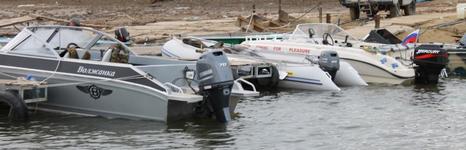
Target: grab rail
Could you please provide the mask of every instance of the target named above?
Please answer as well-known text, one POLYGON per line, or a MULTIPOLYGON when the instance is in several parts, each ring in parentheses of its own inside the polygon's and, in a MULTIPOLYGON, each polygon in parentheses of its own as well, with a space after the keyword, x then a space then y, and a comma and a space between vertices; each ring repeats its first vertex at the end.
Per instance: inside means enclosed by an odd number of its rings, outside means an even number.
POLYGON ((252 87, 253 91, 252 89, 253 92, 257 92, 256 88, 255 88, 254 84, 250 83, 250 82, 245 80, 241 78, 239 78, 234 81, 234 85, 237 85, 232 87, 240 91, 245 91, 240 82, 244 83, 252 87))
POLYGON ((283 35, 282 34, 272 34, 270 35, 257 35, 247 36, 245 37, 245 41, 256 41, 271 40, 278 40, 279 36, 281 35, 283 38, 283 35))
POLYGON ((168 87, 169 87, 170 91, 176 92, 177 93, 184 94, 183 90, 181 90, 183 89, 169 82, 167 82, 163 84, 168 87))

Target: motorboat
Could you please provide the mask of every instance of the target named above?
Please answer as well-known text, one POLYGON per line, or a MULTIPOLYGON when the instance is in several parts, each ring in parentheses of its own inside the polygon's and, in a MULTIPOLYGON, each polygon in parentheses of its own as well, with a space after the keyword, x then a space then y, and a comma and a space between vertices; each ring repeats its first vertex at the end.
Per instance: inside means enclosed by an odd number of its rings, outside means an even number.
MULTIPOLYGON (((203 53, 209 51, 222 50, 223 45, 214 41, 195 39, 197 38, 183 38, 183 40, 179 40, 179 39, 175 37, 162 45, 160 52, 161 56, 169 58, 185 60, 198 60, 203 53)), ((232 67, 233 72, 233 76, 236 78, 260 80, 271 80, 274 69, 272 64, 268 63, 229 55, 230 66, 232 67)))
MULTIPOLYGON (((418 39, 420 35, 420 29, 418 29, 409 34, 402 40, 399 39, 385 28, 371 30, 365 37, 359 41, 353 41, 356 47, 359 47, 368 49, 389 55, 406 64, 414 64, 415 74, 415 83, 419 83, 423 84, 428 83, 438 83, 439 77, 447 77, 448 74, 459 75, 464 74, 461 65, 465 64, 461 59, 462 50, 461 42, 460 40, 458 45, 448 44, 424 43, 418 43, 418 39)), ((466 38, 462 39, 466 41, 466 38)))
MULTIPOLYGON (((443 49, 447 51, 449 61, 445 71, 447 74, 455 76, 466 76, 466 65, 465 61, 466 51, 466 35, 464 35, 459 39, 457 44, 435 43, 422 43, 408 44, 402 45, 403 41, 399 39, 391 33, 385 29, 375 29, 370 32, 366 37, 362 39, 366 43, 366 47, 370 46, 381 47, 381 50, 392 56, 396 58, 410 59, 414 58, 416 46, 421 47, 425 45, 438 45, 440 49, 443 49)), ((410 36, 408 35, 405 39, 406 39, 410 36)))
POLYGON ((339 58, 337 53, 333 51, 323 51, 320 56, 310 55, 306 56, 304 59, 300 58, 296 58, 295 60, 289 60, 288 56, 280 55, 265 55, 262 53, 258 53, 255 49, 251 49, 247 47, 240 45, 236 45, 229 49, 236 54, 244 55, 252 57, 255 59, 258 59, 271 62, 275 62, 279 66, 288 66, 294 68, 290 66, 301 68, 296 70, 302 70, 302 73, 295 74, 294 72, 300 72, 298 71, 287 71, 288 74, 287 79, 293 79, 294 76, 300 76, 300 74, 312 74, 311 68, 319 68, 328 74, 332 79, 335 84, 339 86, 367 86, 367 84, 361 77, 355 69, 348 63, 339 61, 339 58))
MULTIPOLYGON (((230 63, 234 64, 240 62, 247 62, 247 64, 261 64, 265 63, 273 65, 275 69, 271 71, 272 73, 272 79, 266 81, 273 83, 266 83, 267 86, 276 85, 279 87, 290 89, 317 90, 327 90, 338 91, 340 89, 332 80, 330 75, 322 70, 318 65, 311 65, 303 63, 291 63, 269 60, 249 55, 239 55, 239 53, 233 53, 235 50, 222 47, 220 42, 189 37, 181 39, 174 38, 164 44, 161 51, 163 56, 180 59, 197 59, 203 52, 212 50, 221 49, 227 52, 230 63), (196 41, 198 42, 191 42, 196 41), (198 44, 191 44, 196 43, 198 44)), ((247 74, 250 72, 255 72, 262 69, 238 69, 240 74, 247 74)), ((264 79, 258 79, 258 83, 263 85, 264 79)))
POLYGON ((300 60, 301 61, 309 55, 318 55, 323 51, 328 50, 332 50, 337 52, 341 59, 341 62, 346 62, 356 69, 357 71, 366 82, 371 83, 378 83, 399 84, 408 80, 414 79, 415 75, 413 64, 391 56, 381 50, 375 48, 380 48, 384 46, 374 48, 375 46, 369 47, 365 47, 362 41, 355 39, 341 28, 333 24, 317 24, 302 24, 298 25, 291 35, 287 35, 281 39, 264 40, 260 37, 249 37, 242 45, 254 50, 259 54, 267 58, 276 59, 284 59, 292 61, 300 60))
POLYGON ((283 35, 281 33, 267 32, 252 33, 242 32, 235 32, 231 33, 214 34, 202 35, 198 35, 192 36, 199 39, 210 40, 220 42, 227 44, 234 45, 240 44, 246 40, 246 37, 254 35, 255 36, 260 35, 266 38, 272 39, 275 38, 279 38, 283 35))
POLYGON ((230 114, 234 109, 238 99, 245 96, 259 95, 257 92, 245 90, 238 81, 233 80, 230 66, 225 54, 221 51, 206 53, 197 61, 184 61, 151 56, 139 56, 123 43, 106 33, 89 28, 66 26, 27 26, 0 50, 0 79, 14 79, 20 77, 25 77, 48 84, 48 102, 38 104, 40 108, 45 110, 60 111, 109 117, 163 121, 164 122, 191 117, 199 112, 213 116, 220 122, 228 122, 231 118, 230 114), (98 41, 110 41, 115 44, 102 44, 98 41))

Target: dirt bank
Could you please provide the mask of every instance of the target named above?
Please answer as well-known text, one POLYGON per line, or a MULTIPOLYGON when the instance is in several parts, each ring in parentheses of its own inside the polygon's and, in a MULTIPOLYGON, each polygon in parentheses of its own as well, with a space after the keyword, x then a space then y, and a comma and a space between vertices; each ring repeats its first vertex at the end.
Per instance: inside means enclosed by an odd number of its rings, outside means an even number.
MULTIPOLYGON (((160 21, 199 20, 206 19, 218 19, 250 14, 252 9, 252 5, 255 5, 258 13, 265 14, 272 14, 277 12, 278 5, 276 0, 217 0, 166 0, 161 2, 151 3, 152 0, 2 0, 0 7, 0 19, 17 17, 29 14, 37 14, 66 19, 74 17, 80 18, 86 22, 98 24, 104 24, 117 26, 130 25, 142 25, 149 23, 160 21)), ((283 2, 283 8, 290 12, 301 12, 319 2, 324 2, 322 6, 334 9, 334 6, 339 6, 337 0, 332 0, 328 1, 322 0, 315 0, 311 1, 305 0, 288 0, 283 2)))
MULTIPOLYGON (((199 34, 234 32, 240 31, 235 25, 235 17, 251 15, 253 4, 258 14, 270 18, 276 18, 278 10, 278 0, 163 0, 158 2, 152 3, 155 0, 0 0, 0 19, 13 18, 32 14, 36 14, 63 19, 79 18, 85 23, 100 25, 106 25, 115 27, 122 26, 127 26, 135 39, 142 39, 161 40, 174 34, 188 35, 199 34)), ((311 8, 321 3, 325 13, 331 13, 333 18, 332 22, 336 23, 339 18, 341 22, 347 23, 345 28, 352 28, 367 24, 363 22, 350 22, 349 18, 348 9, 340 5, 338 0, 283 0, 282 5, 283 10, 288 12, 295 17, 301 16, 311 8)), ((418 3, 417 14, 424 14, 454 12, 456 4, 460 2, 466 2, 466 0, 435 0, 430 2, 418 3)), ((464 33, 464 27, 460 25, 451 27, 425 31, 425 35, 435 40, 434 36, 440 34, 445 37, 446 41, 452 41, 449 37, 464 33)), ((307 13, 295 23, 318 22, 317 11, 307 13)), ((0 29, 0 34, 5 33, 16 32, 15 28, 8 28, 4 29, 0 29)), ((49 24, 54 22, 39 22, 39 24, 49 24)), ((294 24, 291 24, 287 29, 292 29, 294 24)), ((427 38, 426 41, 432 41, 427 38)))

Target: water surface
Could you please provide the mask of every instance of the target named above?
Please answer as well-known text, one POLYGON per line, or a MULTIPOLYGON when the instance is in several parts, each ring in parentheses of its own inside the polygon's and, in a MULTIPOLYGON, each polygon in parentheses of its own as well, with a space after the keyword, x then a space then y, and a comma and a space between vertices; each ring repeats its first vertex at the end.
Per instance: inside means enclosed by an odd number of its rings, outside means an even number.
POLYGON ((40 112, 33 115, 31 121, 27 123, 10 123, 3 114, 0 118, 0 148, 36 149, 59 149, 63 148, 94 149, 206 149, 214 148, 221 149, 464 149, 466 145, 466 85, 462 79, 448 79, 435 86, 372 85, 367 87, 343 87, 341 92, 309 92, 285 90, 278 92, 268 92, 260 97, 241 100, 237 108, 238 116, 231 122, 227 124, 220 124, 210 120, 194 120, 174 122, 167 124, 150 121, 138 121, 119 119, 112 119, 40 112))

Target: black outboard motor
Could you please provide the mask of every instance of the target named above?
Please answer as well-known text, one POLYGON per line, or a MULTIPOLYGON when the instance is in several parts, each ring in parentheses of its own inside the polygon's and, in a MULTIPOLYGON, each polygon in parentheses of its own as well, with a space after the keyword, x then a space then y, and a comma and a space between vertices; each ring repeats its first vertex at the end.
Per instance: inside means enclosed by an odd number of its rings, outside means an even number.
POLYGON ((126 42, 130 41, 130 35, 126 28, 122 27, 115 30, 115 38, 122 42, 126 42))
POLYGON ((448 63, 448 56, 447 52, 443 47, 442 45, 422 45, 416 48, 415 47, 414 56, 414 62, 417 66, 415 69, 415 83, 420 84, 437 84, 438 82, 439 74, 441 73, 442 69, 444 69, 448 63))
POLYGON ((319 57, 319 62, 318 62, 321 69, 327 72, 332 76, 332 80, 334 80, 335 77, 337 72, 339 69, 340 65, 338 53, 335 51, 328 50, 326 51, 322 51, 320 56, 319 57))
POLYGON ((225 54, 221 51, 214 51, 210 52, 207 52, 202 55, 197 62, 196 66, 198 74, 198 78, 200 91, 204 98, 210 106, 216 118, 220 122, 227 122, 231 120, 229 104, 231 91, 233 84, 233 75, 230 66, 229 62, 225 54))

